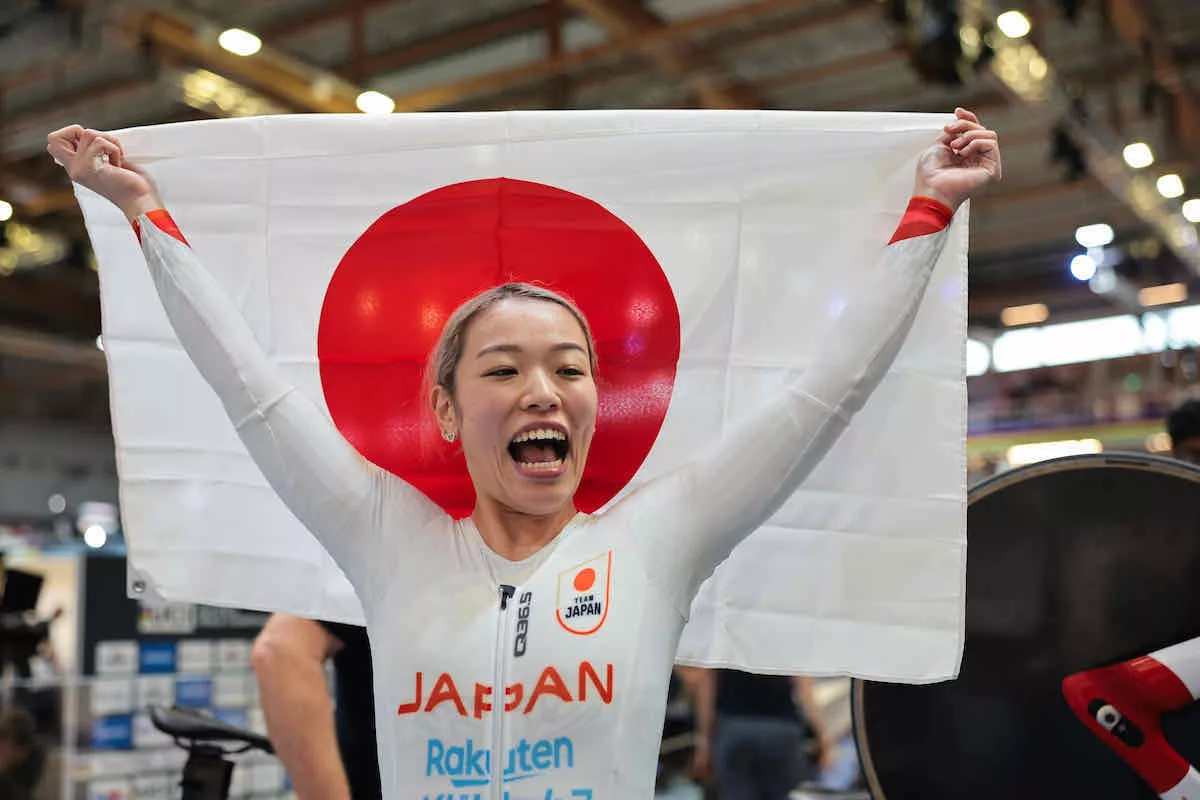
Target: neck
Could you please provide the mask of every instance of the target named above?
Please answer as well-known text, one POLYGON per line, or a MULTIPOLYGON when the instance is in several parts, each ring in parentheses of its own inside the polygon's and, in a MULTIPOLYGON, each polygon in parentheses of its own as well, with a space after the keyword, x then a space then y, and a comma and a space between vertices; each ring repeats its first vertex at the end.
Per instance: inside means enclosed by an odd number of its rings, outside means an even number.
POLYGON ((533 555, 556 537, 577 513, 572 502, 547 515, 533 515, 513 510, 493 500, 480 499, 477 503, 471 518, 485 543, 498 555, 511 561, 520 561, 533 555))

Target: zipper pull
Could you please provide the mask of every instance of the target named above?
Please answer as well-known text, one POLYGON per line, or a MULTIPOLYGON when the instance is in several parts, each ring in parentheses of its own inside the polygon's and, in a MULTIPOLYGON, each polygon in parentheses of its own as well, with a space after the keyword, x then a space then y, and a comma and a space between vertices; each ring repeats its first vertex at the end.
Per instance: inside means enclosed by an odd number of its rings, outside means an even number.
POLYGON ((499 586, 500 596, 500 610, 506 610, 508 600, 515 594, 515 587, 507 584, 502 584, 499 586))

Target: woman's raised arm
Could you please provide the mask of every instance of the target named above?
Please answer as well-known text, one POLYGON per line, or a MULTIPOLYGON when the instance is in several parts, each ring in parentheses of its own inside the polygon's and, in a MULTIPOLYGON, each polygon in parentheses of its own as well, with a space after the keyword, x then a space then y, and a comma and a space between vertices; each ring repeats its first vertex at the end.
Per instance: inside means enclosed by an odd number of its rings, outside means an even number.
POLYGON ((218 281, 204 268, 162 205, 151 181, 126 159, 115 137, 72 125, 49 135, 47 149, 74 181, 102 195, 122 209, 137 231, 153 280, 169 320, 189 357, 218 395, 237 432, 268 481, 290 509, 323 544, 355 584, 365 578, 385 532, 379 529, 380 509, 402 503, 415 529, 441 510, 417 490, 367 461, 355 450, 320 409, 285 380, 218 281))
POLYGON ((945 241, 952 215, 962 202, 1001 176, 1000 154, 996 134, 982 126, 972 113, 958 108, 955 120, 920 158, 913 200, 869 281, 870 293, 855 298, 825 335, 818 358, 755 412, 746 415, 691 463, 648 484, 613 509, 611 513, 629 517, 626 527, 643 553, 647 571, 684 613, 702 582, 742 539, 766 522, 820 462, 886 374, 908 334, 945 241))

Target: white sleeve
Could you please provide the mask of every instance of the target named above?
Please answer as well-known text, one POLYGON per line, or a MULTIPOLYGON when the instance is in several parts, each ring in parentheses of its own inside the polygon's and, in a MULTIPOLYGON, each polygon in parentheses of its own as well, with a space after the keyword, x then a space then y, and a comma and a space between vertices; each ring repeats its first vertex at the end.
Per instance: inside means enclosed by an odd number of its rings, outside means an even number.
POLYGON ((766 522, 820 462, 885 375, 906 338, 947 237, 947 229, 889 244, 872 283, 873 293, 847 307, 824 338, 821 355, 813 365, 790 378, 788 385, 754 412, 743 417, 687 465, 653 480, 610 510, 631 537, 631 546, 640 552, 648 578, 673 600, 684 617, 699 586, 745 537, 766 522))
POLYGON ((318 538, 357 587, 369 577, 371 562, 379 556, 383 535, 396 536, 399 532, 381 530, 384 518, 410 520, 414 530, 442 511, 415 488, 370 463, 354 449, 322 411, 283 378, 217 280, 201 264, 190 247, 160 229, 144 215, 139 220, 143 251, 166 314, 187 354, 218 395, 238 434, 269 483, 297 518, 318 538))

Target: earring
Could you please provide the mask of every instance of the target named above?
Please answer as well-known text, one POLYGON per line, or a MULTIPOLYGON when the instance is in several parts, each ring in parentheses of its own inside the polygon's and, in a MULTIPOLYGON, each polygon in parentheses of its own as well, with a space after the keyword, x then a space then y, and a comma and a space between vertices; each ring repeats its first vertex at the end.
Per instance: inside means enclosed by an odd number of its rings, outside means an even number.
POLYGON ((443 431, 442 436, 447 442, 452 443, 456 440, 457 436, 456 432, 450 431, 443 431))

